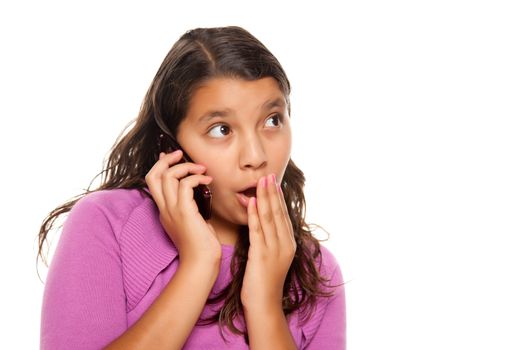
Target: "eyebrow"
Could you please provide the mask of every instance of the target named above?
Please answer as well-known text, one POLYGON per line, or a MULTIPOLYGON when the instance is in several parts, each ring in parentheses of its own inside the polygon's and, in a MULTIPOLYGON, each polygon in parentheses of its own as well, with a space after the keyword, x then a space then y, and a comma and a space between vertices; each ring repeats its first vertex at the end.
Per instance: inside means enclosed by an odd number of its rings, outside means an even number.
MULTIPOLYGON (((226 117, 233 111, 229 108, 225 108, 224 110, 215 110, 209 111, 203 114, 198 120, 199 123, 205 122, 210 120, 214 118, 222 117, 226 117)), ((276 98, 268 100, 261 105, 260 110, 270 110, 275 107, 285 107, 285 100, 281 97, 276 98)))

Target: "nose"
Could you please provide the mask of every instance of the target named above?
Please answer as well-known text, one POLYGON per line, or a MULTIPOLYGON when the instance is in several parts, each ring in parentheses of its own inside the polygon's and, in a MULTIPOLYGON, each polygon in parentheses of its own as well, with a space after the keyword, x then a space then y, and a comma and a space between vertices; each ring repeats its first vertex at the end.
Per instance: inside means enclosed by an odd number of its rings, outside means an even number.
POLYGON ((240 155, 239 164, 242 169, 258 169, 264 167, 267 163, 267 158, 264 145, 258 136, 251 135, 246 137, 240 145, 240 155))

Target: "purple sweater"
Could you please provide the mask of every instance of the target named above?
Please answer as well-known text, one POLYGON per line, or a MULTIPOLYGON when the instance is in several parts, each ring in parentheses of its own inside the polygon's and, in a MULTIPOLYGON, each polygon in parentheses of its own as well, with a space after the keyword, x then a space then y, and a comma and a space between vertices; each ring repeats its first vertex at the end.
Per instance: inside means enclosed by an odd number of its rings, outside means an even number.
MULTIPOLYGON (((83 197, 72 209, 66 221, 48 272, 43 299, 41 322, 41 349, 101 349, 119 336, 137 321, 160 294, 178 268, 178 251, 160 224, 158 209, 152 200, 137 190, 118 189, 95 192, 83 197)), ((339 286, 331 298, 320 298, 313 316, 303 323, 295 312, 288 316, 289 327, 299 349, 327 349, 336 350, 345 348, 345 301, 344 286, 339 286)), ((225 326, 224 331, 227 343, 222 339, 217 325, 195 326, 183 349, 248 349, 243 337, 230 333, 225 326)), ((233 252, 233 246, 223 245, 220 272, 211 293, 219 292, 231 279, 230 264, 233 252)), ((343 283, 340 269, 334 256, 323 246, 321 273, 331 279, 333 286, 343 283)), ((206 305, 203 311, 204 316, 209 315, 216 306, 206 305)))

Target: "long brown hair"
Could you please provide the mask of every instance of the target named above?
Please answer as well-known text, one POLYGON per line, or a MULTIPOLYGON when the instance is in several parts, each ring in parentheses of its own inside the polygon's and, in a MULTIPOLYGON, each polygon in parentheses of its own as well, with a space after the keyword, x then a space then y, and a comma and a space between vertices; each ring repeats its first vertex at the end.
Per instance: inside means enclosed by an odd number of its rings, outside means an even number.
MULTIPOLYGON (((249 80, 274 77, 287 101, 289 116, 291 112, 289 97, 291 88, 285 72, 278 61, 263 44, 243 28, 232 26, 218 28, 197 28, 184 33, 168 53, 155 76, 147 92, 138 115, 129 131, 120 135, 105 162, 102 172, 96 176, 103 175, 101 185, 93 190, 87 190, 49 213, 40 227, 38 257, 47 265, 43 250, 44 242, 56 219, 61 215, 69 212, 79 199, 91 192, 116 188, 137 189, 152 198, 146 190, 145 176, 154 164, 159 153, 158 135, 162 133, 175 140, 178 128, 186 114, 189 102, 195 90, 204 82, 214 77, 228 77, 249 80)), ((318 297, 330 295, 323 286, 328 281, 319 273, 320 245, 305 221, 304 174, 290 158, 281 184, 297 244, 296 253, 285 281, 282 306, 286 315, 298 310, 305 311, 302 318, 307 318, 311 313, 318 297)), ((246 331, 237 329, 232 321, 243 311, 240 295, 249 245, 248 234, 241 234, 236 246, 231 266, 233 278, 230 284, 217 296, 208 300, 212 305, 224 300, 224 305, 218 313, 207 319, 199 321, 206 323, 218 322, 227 326, 234 333, 246 335, 246 331)), ((243 225, 240 230, 248 230, 243 225)))

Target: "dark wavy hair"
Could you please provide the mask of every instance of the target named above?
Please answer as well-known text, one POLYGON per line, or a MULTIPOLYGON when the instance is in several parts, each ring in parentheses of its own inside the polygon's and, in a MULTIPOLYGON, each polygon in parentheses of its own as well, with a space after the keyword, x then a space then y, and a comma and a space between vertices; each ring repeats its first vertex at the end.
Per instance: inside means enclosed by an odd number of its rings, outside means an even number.
MULTIPOLYGON (((121 188, 128 189, 137 189, 152 199, 146 188, 145 176, 154 164, 160 151, 158 137, 161 132, 174 140, 179 126, 186 114, 189 102, 196 89, 209 79, 220 77, 242 79, 251 81, 265 77, 274 77, 287 102, 289 115, 291 115, 289 96, 291 88, 289 81, 280 63, 262 43, 244 29, 236 26, 215 28, 198 28, 185 32, 173 46, 163 61, 148 90, 136 119, 121 133, 104 162, 103 169, 95 178, 102 174, 102 182, 98 188, 91 190, 91 185, 82 193, 50 212, 41 225, 38 237, 39 244, 38 255, 47 267, 43 248, 48 232, 53 228, 55 220, 61 215, 69 212, 77 201, 89 193, 96 191, 121 188), (123 132, 130 126, 129 132, 123 132)), ((320 272, 321 257, 319 241, 313 236, 311 226, 305 223, 305 199, 303 191, 305 180, 304 173, 289 159, 281 184, 297 244, 296 252, 285 281, 282 305, 285 316, 299 309, 303 319, 310 317, 318 297, 325 297, 331 294, 325 287, 328 281, 320 272)), ((198 322, 206 324, 217 322, 222 326, 226 325, 233 333, 246 335, 246 330, 238 330, 232 321, 243 312, 240 295, 249 247, 248 234, 240 234, 231 264, 233 279, 217 296, 208 299, 208 304, 216 304, 224 300, 224 305, 217 313, 206 319, 202 319, 198 322)), ((240 231, 247 231, 247 226, 241 226, 240 231)))

